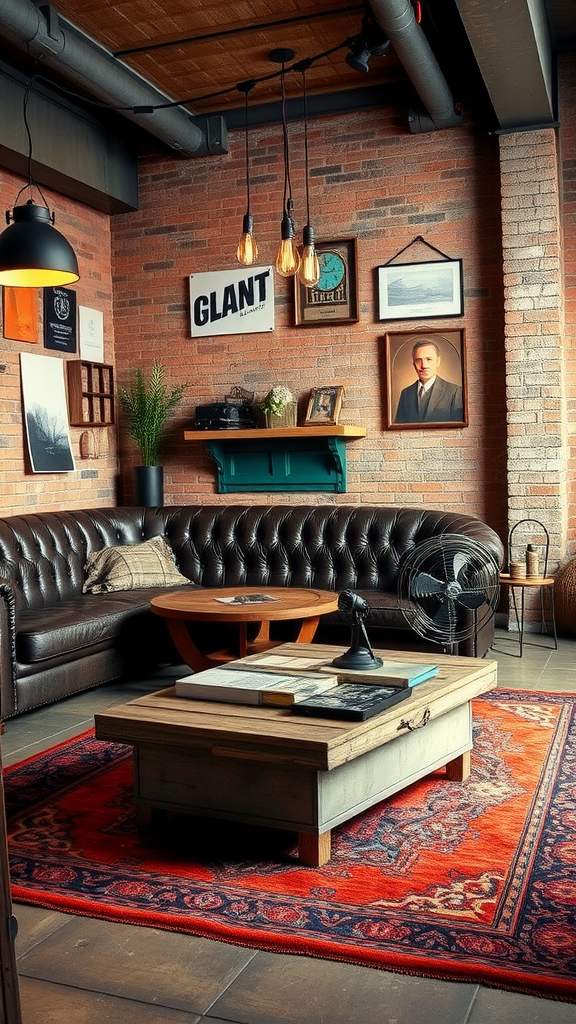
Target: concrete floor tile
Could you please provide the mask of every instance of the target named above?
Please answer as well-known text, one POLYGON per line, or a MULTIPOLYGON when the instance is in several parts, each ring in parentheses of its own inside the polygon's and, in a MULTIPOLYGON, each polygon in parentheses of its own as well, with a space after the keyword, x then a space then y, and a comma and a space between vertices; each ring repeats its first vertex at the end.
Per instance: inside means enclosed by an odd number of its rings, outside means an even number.
POLYGON ((328 1021, 332 1024, 374 1024, 379 1021, 391 1021, 400 1024, 465 1024, 477 987, 471 984, 449 983, 406 976, 343 963, 320 961, 302 957, 260 952, 214 1004, 206 1016, 206 1021, 231 1020, 246 1024, 308 1024, 312 1021, 328 1021))
POLYGON ((178 933, 70 916, 64 926, 18 959, 18 971, 21 976, 148 1003, 161 1005, 198 1014, 205 1013, 255 955, 256 951, 178 933))
POLYGON ((529 1024, 576 1024, 576 1004, 561 1002, 483 987, 479 991, 466 1024, 529 1024))
POLYGON ((125 1024, 198 1024, 199 1018, 197 1014, 169 1008, 161 1005, 152 1005, 137 1001, 128 1000, 58 984, 26 978, 22 978, 20 984, 20 996, 23 1024, 99 1024, 109 1022, 125 1024))
POLYGON ((13 903, 13 913, 18 923, 18 930, 15 944, 16 956, 21 957, 39 943, 62 928, 70 920, 70 916, 56 911, 49 910, 44 908, 13 903))

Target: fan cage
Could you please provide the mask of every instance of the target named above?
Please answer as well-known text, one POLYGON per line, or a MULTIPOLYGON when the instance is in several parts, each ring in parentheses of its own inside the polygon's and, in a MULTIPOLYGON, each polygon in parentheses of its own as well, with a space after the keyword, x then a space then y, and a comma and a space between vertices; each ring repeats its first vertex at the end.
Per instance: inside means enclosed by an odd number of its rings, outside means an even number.
POLYGON ((403 614, 411 628, 424 638, 448 647, 477 634, 494 615, 499 599, 500 591, 498 562, 489 549, 479 542, 456 534, 448 534, 418 543, 407 555, 400 567, 398 581, 398 594, 403 614))

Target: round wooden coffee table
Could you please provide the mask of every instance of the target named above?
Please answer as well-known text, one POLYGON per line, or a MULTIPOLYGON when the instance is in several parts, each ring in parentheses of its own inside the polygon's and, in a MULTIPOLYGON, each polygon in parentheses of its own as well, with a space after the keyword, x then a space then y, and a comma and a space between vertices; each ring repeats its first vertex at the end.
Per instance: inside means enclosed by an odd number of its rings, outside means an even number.
POLYGON ((307 643, 312 641, 321 615, 338 609, 338 593, 310 588, 255 587, 208 588, 195 591, 171 592, 151 599, 151 607, 153 612, 166 619, 171 636, 179 653, 195 672, 275 646, 275 642, 270 640, 270 622, 282 620, 302 620, 294 642, 307 643), (238 650, 222 650, 203 655, 194 642, 186 624, 190 622, 222 622, 236 624, 238 628, 238 650), (249 641, 247 633, 249 623, 260 623, 256 638, 249 641))

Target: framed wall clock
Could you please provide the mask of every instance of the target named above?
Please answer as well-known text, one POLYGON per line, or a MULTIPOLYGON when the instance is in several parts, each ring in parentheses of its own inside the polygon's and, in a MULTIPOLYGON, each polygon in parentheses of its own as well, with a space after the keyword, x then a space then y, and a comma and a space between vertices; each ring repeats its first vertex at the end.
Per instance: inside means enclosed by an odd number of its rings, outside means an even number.
POLYGON ((295 277, 295 325, 315 325, 331 323, 347 323, 359 321, 358 305, 357 239, 347 239, 317 241, 316 248, 320 265, 320 279, 314 287, 306 287, 295 277))

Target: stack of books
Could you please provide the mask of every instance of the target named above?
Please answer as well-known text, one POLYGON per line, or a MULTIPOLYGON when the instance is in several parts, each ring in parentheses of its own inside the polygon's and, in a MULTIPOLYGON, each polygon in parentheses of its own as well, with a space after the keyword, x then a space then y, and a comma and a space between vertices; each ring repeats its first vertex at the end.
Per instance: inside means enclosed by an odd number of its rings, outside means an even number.
POLYGON ((396 705, 411 695, 413 687, 438 674, 438 665, 416 664, 388 661, 373 672, 335 669, 326 658, 275 655, 271 653, 263 653, 178 679, 175 686, 177 696, 199 700, 289 708, 294 714, 362 721, 396 705))
POLYGON ((288 706, 305 699, 329 691, 338 686, 336 676, 317 677, 285 675, 254 670, 248 671, 241 669, 234 662, 233 667, 212 668, 178 679, 175 684, 176 694, 182 697, 255 705, 278 706, 288 706))

